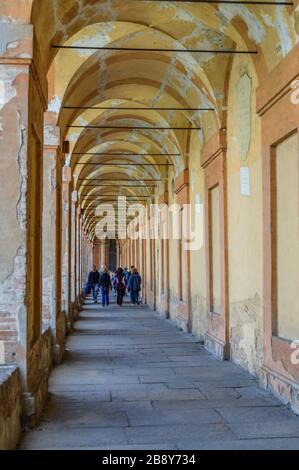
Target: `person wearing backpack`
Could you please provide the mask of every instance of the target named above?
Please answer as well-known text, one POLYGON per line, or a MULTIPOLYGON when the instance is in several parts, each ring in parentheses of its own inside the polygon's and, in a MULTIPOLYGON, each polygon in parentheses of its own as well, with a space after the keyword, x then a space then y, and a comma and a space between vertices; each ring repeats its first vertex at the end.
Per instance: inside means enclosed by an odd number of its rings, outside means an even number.
POLYGON ((131 301, 134 306, 137 302, 137 306, 140 302, 139 299, 139 293, 141 289, 141 284, 142 280, 136 268, 133 268, 131 275, 129 279, 128 288, 128 292, 130 292, 131 301))
POLYGON ((100 279, 99 286, 101 290, 102 306, 105 307, 106 305, 109 306, 109 292, 112 287, 111 278, 107 268, 103 268, 103 270, 101 273, 100 279))
POLYGON ((126 288, 125 276, 122 268, 118 268, 114 280, 114 286, 116 290, 117 294, 117 303, 121 308, 123 304, 123 298, 125 294, 126 288))

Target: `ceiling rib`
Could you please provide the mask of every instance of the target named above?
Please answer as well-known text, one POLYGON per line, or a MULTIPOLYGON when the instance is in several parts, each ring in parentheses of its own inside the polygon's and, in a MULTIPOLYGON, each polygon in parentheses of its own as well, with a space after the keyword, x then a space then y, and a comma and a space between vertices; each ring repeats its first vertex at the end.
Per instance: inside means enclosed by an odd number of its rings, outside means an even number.
POLYGON ((101 153, 81 152, 72 152, 72 155, 87 155, 106 156, 144 156, 148 157, 148 156, 152 157, 153 156, 163 156, 167 157, 172 156, 181 156, 181 154, 179 153, 173 153, 169 154, 161 153, 152 153, 154 154, 148 153, 139 154, 133 153, 126 153, 122 152, 116 153, 101 153))
POLYGON ((165 164, 157 163, 104 163, 94 162, 96 163, 90 162, 77 162, 73 163, 76 165, 101 166, 115 166, 119 167, 136 166, 157 166, 162 167, 173 166, 173 164, 171 163, 163 163, 165 164))
POLYGON ((121 110, 132 111, 130 110, 151 111, 204 111, 206 112, 211 111, 215 111, 215 108, 187 108, 165 107, 159 107, 155 108, 151 107, 112 107, 90 106, 69 106, 65 105, 63 109, 70 109, 97 110, 113 110, 117 111, 121 110))
MULTIPOLYGON (((279 1, 280 2, 261 0, 256 1, 252 0, 197 0, 173 0, 171 3, 187 3, 210 4, 216 4, 239 5, 268 6, 293 6, 295 2, 288 2, 290 1, 285 2, 279 1)), ((169 0, 146 0, 144 1, 161 2, 170 3, 170 2, 169 0)))
POLYGON ((67 126, 68 128, 95 129, 124 130, 200 130, 203 128, 199 127, 152 127, 146 126, 148 127, 138 126, 117 126, 95 125, 69 125, 67 126))
POLYGON ((140 52, 156 52, 179 53, 188 53, 217 54, 242 54, 246 55, 251 54, 258 54, 258 50, 245 50, 223 49, 215 49, 217 50, 209 49, 186 49, 164 48, 141 48, 127 47, 105 46, 82 46, 52 45, 51 47, 56 49, 75 50, 100 50, 107 51, 140 52))

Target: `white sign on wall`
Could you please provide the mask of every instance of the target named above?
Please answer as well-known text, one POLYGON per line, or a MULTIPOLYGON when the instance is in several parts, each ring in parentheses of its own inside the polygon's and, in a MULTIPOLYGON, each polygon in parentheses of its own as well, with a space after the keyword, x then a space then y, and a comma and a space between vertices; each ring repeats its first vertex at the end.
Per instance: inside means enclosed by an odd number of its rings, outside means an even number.
POLYGON ((240 168, 240 181, 241 195, 248 196, 252 195, 251 194, 250 187, 250 174, 249 167, 245 166, 244 166, 240 168))
POLYGON ((5 85, 3 80, 0 80, 0 110, 1 110, 5 103, 5 85))
POLYGON ((5 356, 4 341, 0 341, 0 364, 4 364, 5 362, 5 356))
POLYGON ((196 195, 196 204, 195 202, 196 213, 199 214, 201 213, 201 200, 200 195, 198 192, 196 195))

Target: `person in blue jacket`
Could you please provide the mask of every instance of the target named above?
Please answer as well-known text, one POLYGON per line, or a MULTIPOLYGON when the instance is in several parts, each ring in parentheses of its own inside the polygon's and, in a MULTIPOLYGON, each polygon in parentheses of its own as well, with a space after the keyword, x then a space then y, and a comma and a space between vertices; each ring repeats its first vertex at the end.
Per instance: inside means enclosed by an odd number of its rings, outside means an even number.
POLYGON ((142 281, 141 277, 136 268, 133 268, 131 274, 129 278, 128 287, 128 291, 130 294, 131 301, 134 306, 137 302, 137 306, 140 302, 139 297, 139 293, 141 289, 141 285, 142 281))
POLYGON ((109 306, 109 292, 111 288, 112 290, 112 284, 110 275, 107 268, 104 268, 101 274, 100 279, 99 286, 101 290, 102 303, 102 307, 109 306))

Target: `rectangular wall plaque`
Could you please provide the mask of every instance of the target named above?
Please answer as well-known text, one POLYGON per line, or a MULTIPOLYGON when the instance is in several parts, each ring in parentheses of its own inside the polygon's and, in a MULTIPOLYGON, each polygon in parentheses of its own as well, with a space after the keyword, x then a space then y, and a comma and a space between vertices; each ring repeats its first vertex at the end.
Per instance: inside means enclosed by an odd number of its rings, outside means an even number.
POLYGON ((248 196, 250 196, 250 176, 249 167, 246 167, 244 166, 240 168, 240 181, 241 195, 248 196))

